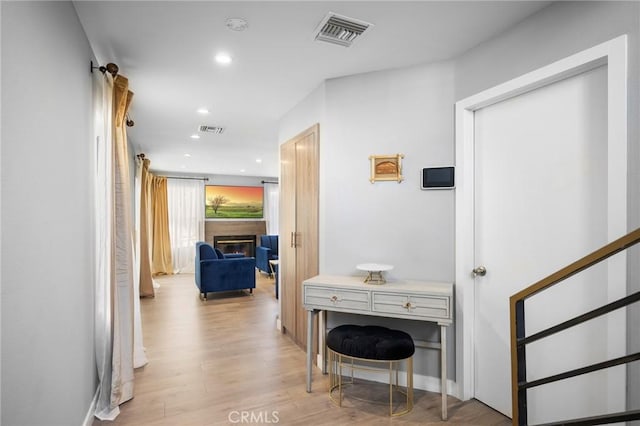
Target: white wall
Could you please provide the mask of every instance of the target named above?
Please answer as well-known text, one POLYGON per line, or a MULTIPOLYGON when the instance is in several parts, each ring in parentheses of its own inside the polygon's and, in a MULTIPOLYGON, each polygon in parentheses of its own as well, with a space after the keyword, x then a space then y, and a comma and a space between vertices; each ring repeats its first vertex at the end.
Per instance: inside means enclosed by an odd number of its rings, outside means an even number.
MULTIPOLYGON (((320 273, 354 275, 363 274, 355 269, 356 264, 366 262, 390 263, 396 268, 388 274, 389 279, 407 279, 452 281, 454 276, 453 259, 453 191, 422 191, 419 186, 422 167, 453 164, 453 116, 454 74, 451 62, 357 75, 328 80, 306 98, 282 119, 279 141, 283 143, 316 122, 320 122, 320 237, 319 241, 320 273), (370 182, 370 168, 369 155, 404 153, 403 168, 404 182, 370 182)), ((437 351, 419 352, 414 361, 416 374, 439 377, 439 361, 437 351)), ((390 327, 409 329, 416 338, 438 341, 438 328, 409 322, 382 320, 390 327)), ((328 325, 341 322, 362 323, 368 321, 363 317, 332 314, 328 325)), ((449 365, 455 365, 452 343, 449 348, 449 365)), ((450 378, 456 373, 450 370, 450 378)))
MULTIPOLYGON (((278 140, 282 144, 313 125, 320 122, 324 122, 325 106, 325 83, 323 82, 303 99, 281 119, 279 125, 278 140)), ((319 135, 322 139, 322 128, 319 135)))
MULTIPOLYGON (((557 2, 534 15, 499 36, 476 47, 455 60, 456 72, 456 101, 580 51, 624 34, 628 35, 629 68, 628 95, 629 102, 628 118, 628 230, 640 227, 640 141, 639 132, 640 96, 640 2, 557 2)), ((628 365, 628 408, 640 408, 640 364, 632 363, 628 365)), ((640 351, 640 333, 636 330, 640 320, 640 307, 637 303, 632 309, 628 309, 628 353, 640 351)), ((628 293, 640 290, 640 247, 628 252, 628 293)))
POLYGON ((320 200, 326 223, 320 234, 325 246, 322 252, 321 272, 337 274, 356 274, 355 265, 364 261, 393 264, 395 269, 387 274, 391 278, 448 281, 453 279, 453 190, 426 191, 420 190, 420 174, 423 167, 453 164, 453 122, 451 105, 453 101, 453 69, 451 64, 446 63, 358 75, 326 81, 326 123, 321 129, 324 138, 321 147, 321 178, 324 198, 320 200), (404 154, 402 175, 404 182, 370 182, 370 155, 393 154, 404 154))
POLYGON ((279 141, 283 143, 316 122, 320 122, 320 273, 356 274, 355 264, 367 261, 391 263, 396 267, 390 274, 390 278, 448 280, 453 279, 453 191, 421 191, 418 185, 422 167, 437 165, 451 165, 453 161, 453 69, 450 63, 371 73, 329 80, 313 92, 283 118, 280 124, 279 141), (403 153, 403 183, 381 182, 371 184, 369 155, 403 153))
POLYGON ((2 151, 1 162, 2 200, 2 357, 2 425, 78 425, 82 423, 97 386, 93 336, 94 321, 92 196, 91 77, 89 63, 92 53, 71 2, 2 2, 2 151))

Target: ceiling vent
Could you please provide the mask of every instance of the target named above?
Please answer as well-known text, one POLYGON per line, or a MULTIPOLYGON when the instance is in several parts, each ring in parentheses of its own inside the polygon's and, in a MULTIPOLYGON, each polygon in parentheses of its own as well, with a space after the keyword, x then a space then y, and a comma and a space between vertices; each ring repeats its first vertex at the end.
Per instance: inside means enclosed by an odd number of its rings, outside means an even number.
POLYGON ((198 128, 199 132, 206 132, 210 133, 219 134, 223 133, 225 129, 222 127, 216 126, 202 125, 198 128))
POLYGON ((347 47, 351 46, 352 43, 368 29, 373 26, 373 24, 329 12, 323 19, 315 31, 315 39, 321 41, 336 44, 347 47))

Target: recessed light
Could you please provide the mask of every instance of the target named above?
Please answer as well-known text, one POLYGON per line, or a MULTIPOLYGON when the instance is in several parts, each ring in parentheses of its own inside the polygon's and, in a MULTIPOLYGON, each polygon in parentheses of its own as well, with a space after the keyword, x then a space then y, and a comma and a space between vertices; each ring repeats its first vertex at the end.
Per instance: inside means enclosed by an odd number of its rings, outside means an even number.
POLYGON ((192 154, 186 153, 185 152, 184 157, 188 158, 192 156, 190 155, 192 154))
POLYGON ((199 108, 197 111, 197 113, 202 114, 204 115, 209 114, 209 110, 205 108, 199 108))
POLYGON ((242 173, 246 172, 246 170, 244 169, 240 169, 241 174, 242 173))
POLYGON ((200 136, 198 134, 194 134, 190 136, 192 139, 200 139, 200 136))
POLYGON ((231 63, 233 61, 232 60, 231 56, 225 53, 220 53, 215 56, 215 61, 219 64, 223 65, 227 65, 231 63))
POLYGON ((256 158, 256 163, 262 163, 262 159, 258 158, 257 160, 256 158))
POLYGON ((186 165, 182 164, 184 165, 181 165, 181 169, 186 169, 186 165))
POLYGON ((248 23, 245 19, 241 18, 228 18, 225 23, 227 27, 231 30, 236 31, 243 31, 247 29, 248 27, 248 23))

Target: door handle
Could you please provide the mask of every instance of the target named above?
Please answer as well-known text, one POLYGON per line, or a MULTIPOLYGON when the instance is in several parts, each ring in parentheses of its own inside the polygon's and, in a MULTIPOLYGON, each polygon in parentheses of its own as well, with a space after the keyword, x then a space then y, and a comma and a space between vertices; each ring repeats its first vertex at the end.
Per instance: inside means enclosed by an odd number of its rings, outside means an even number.
POLYGON ((472 272, 474 275, 475 276, 485 276, 487 272, 486 268, 484 266, 480 265, 472 270, 472 272))
POLYGON ((294 238, 295 238, 294 236, 295 232, 292 231, 290 234, 290 247, 293 248, 295 247, 295 243, 294 238))

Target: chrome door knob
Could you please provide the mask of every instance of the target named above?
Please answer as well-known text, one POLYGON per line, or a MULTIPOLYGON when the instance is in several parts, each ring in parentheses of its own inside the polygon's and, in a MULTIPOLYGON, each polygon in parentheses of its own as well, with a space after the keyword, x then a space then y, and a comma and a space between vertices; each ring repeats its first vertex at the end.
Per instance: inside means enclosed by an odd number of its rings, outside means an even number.
POLYGON ((485 276, 487 272, 486 268, 483 266, 479 266, 475 268, 472 271, 475 276, 485 276))

